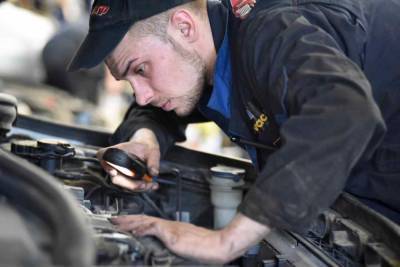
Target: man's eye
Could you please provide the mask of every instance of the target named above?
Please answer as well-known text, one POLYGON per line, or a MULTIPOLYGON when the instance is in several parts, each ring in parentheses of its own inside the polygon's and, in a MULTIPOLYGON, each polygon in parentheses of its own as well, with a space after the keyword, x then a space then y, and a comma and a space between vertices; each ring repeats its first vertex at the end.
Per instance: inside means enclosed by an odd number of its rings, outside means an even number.
POLYGON ((138 74, 143 75, 145 70, 144 65, 145 64, 141 64, 136 68, 135 73, 138 74))

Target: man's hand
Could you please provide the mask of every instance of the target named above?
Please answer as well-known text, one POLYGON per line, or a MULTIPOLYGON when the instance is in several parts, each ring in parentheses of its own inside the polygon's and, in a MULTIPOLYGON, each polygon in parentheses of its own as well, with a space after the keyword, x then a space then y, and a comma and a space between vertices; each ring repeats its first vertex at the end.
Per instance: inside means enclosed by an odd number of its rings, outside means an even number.
MULTIPOLYGON (((149 174, 153 176, 158 175, 160 158, 160 150, 158 142, 154 134, 151 130, 143 128, 135 132, 130 141, 112 146, 121 149, 137 156, 145 162, 149 171, 149 174)), ((108 164, 102 159, 104 153, 107 148, 103 148, 98 151, 97 156, 103 168, 111 177, 112 183, 114 184, 133 191, 144 190, 154 190, 158 188, 158 183, 147 183, 141 180, 135 181, 119 172, 108 164)))
POLYGON ((191 224, 166 220, 154 217, 143 215, 134 215, 115 217, 111 219, 111 222, 116 225, 118 229, 131 232, 136 236, 150 235, 158 237, 171 251, 183 257, 210 263, 226 263, 240 256, 250 247, 258 243, 270 230, 270 228, 250 219, 244 215, 238 214, 226 228, 217 231, 195 226, 191 224))

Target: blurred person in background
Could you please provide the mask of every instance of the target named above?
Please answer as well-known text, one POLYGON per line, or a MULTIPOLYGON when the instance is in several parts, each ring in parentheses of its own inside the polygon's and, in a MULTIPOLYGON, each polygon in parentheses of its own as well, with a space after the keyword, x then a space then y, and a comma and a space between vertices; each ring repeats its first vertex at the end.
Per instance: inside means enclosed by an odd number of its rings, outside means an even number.
POLYGON ((76 0, 53 0, 49 9, 53 19, 57 21, 58 28, 54 35, 53 34, 44 47, 42 53, 42 60, 45 71, 45 77, 44 82, 49 85, 54 86, 68 92, 72 95, 89 101, 96 105, 98 101, 99 88, 104 76, 104 66, 102 65, 90 70, 85 70, 73 73, 67 72, 66 69, 70 59, 83 40, 88 29, 87 21, 89 14, 88 1, 76 0))
POLYGON ((70 59, 81 43, 88 27, 78 22, 74 23, 65 23, 56 34, 52 36, 45 46, 42 52, 42 59, 46 74, 45 83, 49 85, 57 87, 70 93, 70 94, 89 101, 95 104, 98 102, 99 87, 104 77, 104 66, 100 65, 97 67, 90 70, 84 70, 76 72, 67 72, 66 69, 70 59))
MULTIPOLYGON (((96 120, 96 124, 100 124, 110 129, 115 129, 115 122, 121 120, 125 105, 122 103, 126 97, 117 96, 123 92, 108 87, 114 87, 110 81, 113 77, 105 77, 105 69, 103 65, 90 70, 84 70, 73 73, 65 71, 69 60, 84 39, 88 27, 87 23, 91 1, 81 0, 17 0, 13 1, 0 1, 0 79, 4 79, 9 81, 42 87, 42 85, 51 85, 42 90, 50 90, 54 87, 62 90, 80 99, 88 101, 93 104, 98 104, 100 97, 102 102, 99 121, 96 120), (109 107, 111 103, 117 103, 113 105, 122 111, 115 112, 116 108, 110 109, 115 111, 107 113, 103 107, 109 107), (117 97, 120 101, 114 101, 117 97)), ((48 93, 49 98, 54 92, 58 97, 57 90, 48 93)), ((88 111, 94 107, 88 105, 88 111)), ((86 123, 92 123, 87 118, 86 123)), ((26 104, 27 115, 29 108, 26 104)))
POLYGON ((87 21, 88 14, 90 10, 92 0, 52 0, 56 6, 53 10, 53 16, 61 23, 74 23, 78 21, 87 21))
MULTIPOLYGON (((67 57, 71 57, 73 53, 83 39, 87 29, 88 7, 89 3, 87 1, 75 0, 16 0, 12 1, 2 1, 0 4, 0 58, 2 59, 0 63, 0 77, 13 80, 36 84, 44 82, 68 90, 73 82, 65 70, 67 57), (68 76, 62 79, 62 75, 68 76)), ((100 70, 101 75, 95 75, 96 71, 90 71, 92 76, 102 77, 102 70, 100 70)), ((79 79, 79 75, 73 74, 72 79, 79 79)), ((87 82, 83 82, 83 87, 88 87, 87 82)))
POLYGON ((85 36, 88 29, 87 23, 91 1, 73 0, 56 0, 57 5, 52 12, 59 24, 59 29, 48 42, 44 48, 42 53, 42 57, 46 73, 46 83, 64 90, 75 96, 89 101, 97 105, 97 110, 104 125, 108 129, 113 130, 118 126, 117 122, 121 120, 130 100, 124 92, 126 88, 126 83, 116 81, 103 64, 92 69, 73 72, 66 71, 70 59, 78 48, 85 36))
POLYGON ((53 34, 57 30, 57 26, 48 14, 44 5, 39 4, 39 1, 5 1, 0 3, 0 77, 8 79, 21 81, 29 83, 39 83, 43 81, 45 76, 45 72, 41 60, 41 52, 46 43, 53 34))
POLYGON ((115 130, 122 118, 128 107, 130 102, 133 98, 125 81, 116 81, 109 71, 103 64, 91 69, 74 72, 69 72, 66 70, 70 59, 78 48, 86 34, 87 26, 76 22, 74 23, 65 23, 60 29, 48 42, 44 48, 42 54, 42 58, 46 73, 46 78, 45 83, 49 85, 54 86, 68 92, 72 95, 88 101, 96 105, 96 109, 104 127, 110 130, 115 130))

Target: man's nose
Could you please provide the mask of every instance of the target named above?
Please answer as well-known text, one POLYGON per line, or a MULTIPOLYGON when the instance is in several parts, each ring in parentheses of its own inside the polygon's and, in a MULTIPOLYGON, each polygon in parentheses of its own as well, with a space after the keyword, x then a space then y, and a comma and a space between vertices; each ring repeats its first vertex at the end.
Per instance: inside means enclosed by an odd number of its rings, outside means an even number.
POLYGON ((134 93, 136 103, 141 106, 143 106, 148 105, 151 101, 154 95, 153 91, 152 89, 145 86, 140 86, 139 84, 135 84, 131 83, 134 93))

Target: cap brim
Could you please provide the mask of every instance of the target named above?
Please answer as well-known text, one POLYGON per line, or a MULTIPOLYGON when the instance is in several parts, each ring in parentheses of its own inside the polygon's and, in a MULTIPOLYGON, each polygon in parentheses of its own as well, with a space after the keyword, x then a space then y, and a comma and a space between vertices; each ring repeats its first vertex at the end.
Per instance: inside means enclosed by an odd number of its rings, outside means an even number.
POLYGON ((68 71, 75 71, 81 69, 87 69, 92 68, 99 64, 107 57, 123 38, 126 33, 129 29, 132 23, 126 23, 124 24, 119 24, 118 27, 112 27, 98 31, 93 31, 89 32, 78 50, 70 63, 68 67, 68 71))

